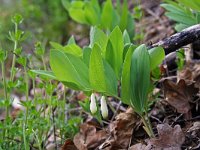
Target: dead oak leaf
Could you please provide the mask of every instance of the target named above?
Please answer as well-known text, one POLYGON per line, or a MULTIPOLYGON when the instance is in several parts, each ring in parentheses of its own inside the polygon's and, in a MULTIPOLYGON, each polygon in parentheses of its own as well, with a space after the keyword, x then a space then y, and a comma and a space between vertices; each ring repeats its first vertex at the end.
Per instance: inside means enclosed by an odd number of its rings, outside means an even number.
POLYGON ((177 78, 178 80, 183 79, 187 82, 185 83, 189 83, 194 82, 196 88, 200 88, 200 63, 194 62, 188 62, 185 66, 183 70, 179 71, 177 71, 177 78))
POLYGON ((163 149, 180 150, 181 148, 181 146, 185 140, 185 136, 180 126, 179 125, 175 125, 174 128, 173 128, 167 124, 158 124, 157 127, 159 138, 154 138, 149 141, 152 146, 154 146, 155 150, 157 148, 163 149))
POLYGON ((108 136, 107 132, 105 130, 101 130, 97 131, 96 127, 92 125, 87 123, 83 123, 80 127, 80 132, 75 135, 74 138, 73 143, 74 141, 75 146, 80 150, 94 149, 100 145, 102 143, 103 143, 108 136))
POLYGON ((185 80, 181 79, 177 84, 169 80, 166 80, 163 82, 164 92, 165 97, 169 104, 176 108, 179 113, 184 113, 184 114, 188 113, 190 109, 190 105, 189 102, 191 102, 193 97, 198 91, 198 89, 194 87, 194 83, 187 85, 185 82, 185 80))
POLYGON ((78 150, 71 139, 67 139, 62 147, 62 150, 78 150))
POLYGON ((107 149, 111 150, 122 149, 126 149, 128 148, 133 131, 136 126, 136 123, 140 122, 136 114, 134 113, 132 108, 129 108, 125 113, 121 113, 115 117, 116 120, 112 122, 109 126, 110 135, 111 135, 109 140, 106 141, 102 144, 107 146, 107 149))

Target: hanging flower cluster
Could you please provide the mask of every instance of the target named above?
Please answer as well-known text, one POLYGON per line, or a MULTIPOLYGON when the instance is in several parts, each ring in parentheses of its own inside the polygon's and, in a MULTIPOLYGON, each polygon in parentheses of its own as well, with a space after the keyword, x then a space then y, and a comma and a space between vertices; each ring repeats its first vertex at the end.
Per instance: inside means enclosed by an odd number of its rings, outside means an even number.
MULTIPOLYGON (((106 97, 104 96, 102 96, 100 101, 101 105, 100 109, 101 111, 101 113, 104 119, 106 119, 108 116, 108 109, 106 101, 106 97)), ((91 96, 90 110, 92 114, 95 114, 97 111, 96 97, 94 93, 92 93, 91 96)))

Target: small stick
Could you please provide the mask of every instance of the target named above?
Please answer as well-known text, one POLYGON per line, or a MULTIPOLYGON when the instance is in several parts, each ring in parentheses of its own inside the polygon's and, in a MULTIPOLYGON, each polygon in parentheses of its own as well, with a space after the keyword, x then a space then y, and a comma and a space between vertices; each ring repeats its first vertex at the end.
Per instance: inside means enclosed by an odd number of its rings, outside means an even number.
POLYGON ((184 46, 194 42, 198 40, 200 40, 200 24, 198 24, 187 28, 182 31, 171 36, 152 45, 148 46, 149 49, 154 47, 161 46, 164 48, 165 52, 165 54, 168 54, 175 51, 180 48, 184 46))

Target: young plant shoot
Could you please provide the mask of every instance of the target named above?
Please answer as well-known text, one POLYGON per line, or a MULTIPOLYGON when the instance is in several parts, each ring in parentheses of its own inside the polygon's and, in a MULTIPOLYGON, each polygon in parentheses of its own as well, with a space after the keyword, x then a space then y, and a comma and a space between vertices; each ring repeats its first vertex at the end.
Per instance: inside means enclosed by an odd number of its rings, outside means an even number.
MULTIPOLYGON (((73 89, 84 91, 87 95, 92 92, 91 97, 90 110, 93 115, 100 110, 103 118, 107 118, 108 114, 108 110, 105 96, 112 96, 131 106, 141 117, 144 124, 144 128, 150 137, 153 137, 153 133, 151 127, 147 114, 148 108, 148 97, 150 85, 150 72, 161 63, 164 57, 164 51, 161 47, 154 48, 148 51, 145 45, 135 46, 129 41, 131 41, 127 32, 122 33, 118 26, 111 31, 109 35, 106 34, 97 27, 92 27, 90 35, 90 45, 82 49, 78 47, 79 54, 69 48, 69 44, 63 47, 54 43, 50 55, 50 64, 53 72, 41 71, 35 71, 40 74, 50 76, 63 82, 67 86, 73 89), (102 95, 100 102, 102 107, 99 110, 94 92, 94 91, 102 95), (118 83, 121 83, 121 91, 118 90, 118 83), (121 92, 121 98, 119 96, 121 92)), ((74 49, 78 46, 74 43, 74 49)))

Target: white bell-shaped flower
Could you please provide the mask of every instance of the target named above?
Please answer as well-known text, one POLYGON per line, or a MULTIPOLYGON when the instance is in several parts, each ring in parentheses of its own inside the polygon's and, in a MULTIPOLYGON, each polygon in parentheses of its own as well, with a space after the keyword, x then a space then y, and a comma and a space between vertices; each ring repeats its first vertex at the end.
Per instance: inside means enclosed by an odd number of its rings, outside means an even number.
POLYGON ((105 96, 102 96, 101 99, 101 113, 104 119, 106 119, 108 116, 108 109, 106 101, 105 96))
POLYGON ((92 92, 91 97, 90 110, 92 114, 95 114, 97 112, 96 99, 94 92, 93 94, 92 92))

